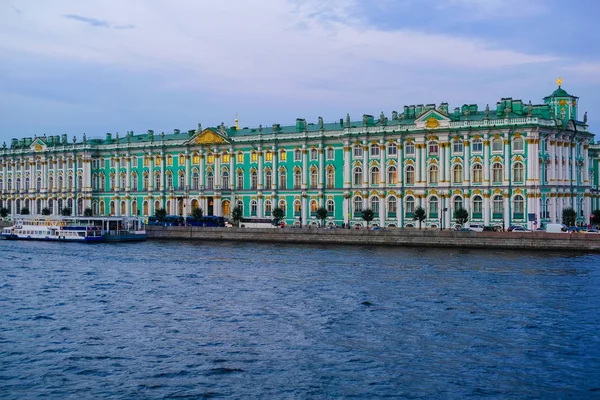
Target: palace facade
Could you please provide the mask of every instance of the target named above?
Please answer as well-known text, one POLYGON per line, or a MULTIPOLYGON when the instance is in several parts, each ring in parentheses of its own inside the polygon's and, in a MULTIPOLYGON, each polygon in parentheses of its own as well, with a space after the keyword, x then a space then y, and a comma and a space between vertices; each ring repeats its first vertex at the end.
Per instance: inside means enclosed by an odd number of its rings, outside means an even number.
POLYGON ((82 215, 87 207, 96 215, 153 215, 157 209, 164 208, 167 213, 186 216, 196 207, 202 207, 204 214, 229 216, 236 205, 242 207, 244 216, 269 217, 275 207, 284 209, 286 224, 316 224, 316 210, 322 206, 328 210, 329 223, 362 224, 362 210, 369 208, 375 212, 374 223, 384 226, 415 226, 414 211, 418 205, 428 214, 423 226, 449 228, 454 226, 453 212, 460 207, 468 210, 470 222, 503 226, 558 222, 565 207, 575 208, 580 222, 587 223, 592 210, 600 208, 598 188, 599 148, 588 129, 586 116, 578 119, 578 98, 567 93, 558 83, 558 88, 537 105, 505 97, 492 106, 481 109, 474 103, 450 110, 448 103, 404 106, 402 111, 376 117, 365 115, 357 121, 348 116, 334 123, 310 123, 298 118, 295 125, 246 128, 219 126, 164 134, 127 132, 124 136, 108 134, 103 139, 73 138, 70 142, 65 135, 17 139, 0 149, 0 205, 16 215, 25 207, 33 214, 51 213, 57 216, 66 207, 75 215, 82 215))

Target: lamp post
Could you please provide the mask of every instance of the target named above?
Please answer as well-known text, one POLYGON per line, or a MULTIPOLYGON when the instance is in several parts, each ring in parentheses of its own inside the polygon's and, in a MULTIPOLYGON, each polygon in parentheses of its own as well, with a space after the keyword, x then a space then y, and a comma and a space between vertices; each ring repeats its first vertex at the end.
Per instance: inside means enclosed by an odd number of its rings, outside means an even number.
POLYGON ((440 218, 440 230, 443 230, 443 223, 444 213, 448 211, 448 208, 443 208, 441 209, 440 218))

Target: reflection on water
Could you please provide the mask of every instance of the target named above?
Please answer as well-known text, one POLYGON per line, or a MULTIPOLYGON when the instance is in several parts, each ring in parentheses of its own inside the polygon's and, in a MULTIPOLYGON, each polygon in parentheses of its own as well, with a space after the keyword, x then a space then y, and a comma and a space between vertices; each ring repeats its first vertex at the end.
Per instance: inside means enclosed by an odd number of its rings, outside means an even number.
POLYGON ((2 398, 170 398, 383 398, 598 398, 600 394, 600 312, 597 305, 600 294, 600 256, 554 253, 346 246, 322 246, 207 242, 199 243, 149 242, 138 244, 120 244, 34 243, 0 241, 0 358, 0 394, 2 398))

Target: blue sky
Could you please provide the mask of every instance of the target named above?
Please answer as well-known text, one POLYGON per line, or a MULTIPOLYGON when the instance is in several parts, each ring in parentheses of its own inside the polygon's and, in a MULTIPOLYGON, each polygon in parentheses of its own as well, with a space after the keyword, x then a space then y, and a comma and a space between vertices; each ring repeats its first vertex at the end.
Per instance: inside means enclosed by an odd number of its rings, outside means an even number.
POLYGON ((429 0, 264 0, 253 2, 242 0, 174 0, 104 0, 98 3, 73 0, 5 0, 0 3, 0 141, 46 134, 103 137, 106 132, 188 130, 196 126, 232 125, 237 112, 241 126, 293 124, 296 118, 338 120, 348 113, 357 121, 365 113, 377 115, 382 111, 387 115, 410 104, 450 102, 451 108, 468 103, 491 104, 506 96, 539 103, 556 88, 555 78, 562 76, 564 89, 580 98, 581 117, 586 109, 591 132, 597 131, 600 121, 600 67, 600 37, 596 26, 600 3, 592 0, 565 1, 549 0, 429 0))

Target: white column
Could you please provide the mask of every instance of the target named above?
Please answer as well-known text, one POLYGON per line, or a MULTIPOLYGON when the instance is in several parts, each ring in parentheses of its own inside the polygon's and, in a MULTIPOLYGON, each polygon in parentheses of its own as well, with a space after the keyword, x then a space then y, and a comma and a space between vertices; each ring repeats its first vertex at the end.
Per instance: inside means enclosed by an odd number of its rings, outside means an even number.
POLYGON ((191 186, 191 168, 190 164, 191 162, 191 157, 187 149, 186 148, 185 155, 185 177, 186 189, 189 189, 191 186))
MULTIPOLYGON (((131 183, 132 179, 131 174, 131 155, 132 154, 128 153, 125 160, 126 160, 126 189, 125 187, 126 192, 130 192, 132 184, 131 183)), ((128 215, 131 215, 130 209, 129 208, 128 215)), ((128 207, 130 207, 130 202, 128 202, 128 207)))
POLYGON ((380 179, 380 185, 383 187, 387 186, 386 161, 385 163, 386 147, 384 142, 383 142, 379 144, 380 148, 380 176, 379 181, 380 179))
POLYGON ((386 208, 386 200, 385 196, 380 196, 379 201, 379 208, 380 206, 379 213, 379 226, 383 227, 385 226, 386 208))
POLYGON ((510 219, 509 210, 509 202, 510 200, 507 194, 503 194, 503 208, 504 223, 503 228, 506 229, 510 219))
MULTIPOLYGON (((351 184, 351 175, 350 177, 351 171, 351 159, 350 155, 351 147, 348 141, 346 141, 343 148, 344 152, 344 186, 343 184, 344 189, 349 189, 351 184)), ((345 218, 347 218, 347 213, 345 213, 345 218)))
MULTIPOLYGON (((260 191, 263 189, 263 177, 264 173, 263 160, 263 150, 261 146, 259 146, 258 149, 257 153, 258 161, 257 166, 258 164, 258 175, 257 190, 260 191)), ((259 201, 260 204, 263 201, 259 201)))
MULTIPOLYGON (((504 140, 504 165, 505 163, 504 172, 504 184, 508 184, 510 177, 511 163, 509 147, 510 149, 510 138, 506 137, 508 138, 504 140)), ((528 165, 532 163, 528 162, 528 165)), ((533 153, 529 153, 530 155, 533 153)))
MULTIPOLYGON (((308 174, 308 150, 306 149, 306 145, 302 145, 302 179, 301 188, 302 190, 306 190, 308 186, 307 184, 308 180, 307 178, 308 174)), ((303 204, 305 203, 305 199, 303 199, 303 204)), ((303 214, 305 211, 303 206, 303 208, 303 214)), ((302 219, 306 221, 304 218, 302 219)))
POLYGON ((490 208, 490 198, 488 194, 487 193, 483 195, 483 212, 484 224, 485 226, 489 225, 490 221, 490 214, 492 211, 490 208))
MULTIPOLYGON (((272 148, 273 155, 272 164, 272 183, 270 188, 265 188, 273 191, 277 190, 278 184, 278 178, 279 176, 277 168, 278 168, 278 159, 279 153, 276 148, 275 144, 272 148)), ((274 196, 274 202, 273 207, 278 207, 278 203, 277 202, 278 200, 276 196, 274 196)))
POLYGON ((576 167, 576 147, 575 143, 572 143, 571 146, 570 150, 571 158, 571 178, 570 176, 571 182, 569 183, 576 184, 577 180, 576 167))
MULTIPOLYGON (((368 143, 367 141, 363 141, 363 170, 362 187, 365 191, 371 184, 370 180, 369 167, 368 159, 369 157, 369 148, 368 143)), ((365 206, 365 201, 363 201, 363 210, 365 206)))
POLYGON ((483 170, 484 178, 483 176, 485 186, 489 186, 490 184, 490 173, 489 162, 490 144, 488 134, 485 134, 483 143, 484 145, 484 149, 483 147, 484 155, 483 170))
POLYGON ((446 144, 445 142, 440 142, 438 143, 439 159, 439 184, 441 185, 445 184, 446 178, 446 163, 448 162, 446 156, 445 148, 446 144))
POLYGON ((468 185, 470 182, 470 155, 471 151, 470 150, 470 144, 469 140, 465 140, 464 143, 464 160, 463 164, 464 178, 464 183, 468 185))

